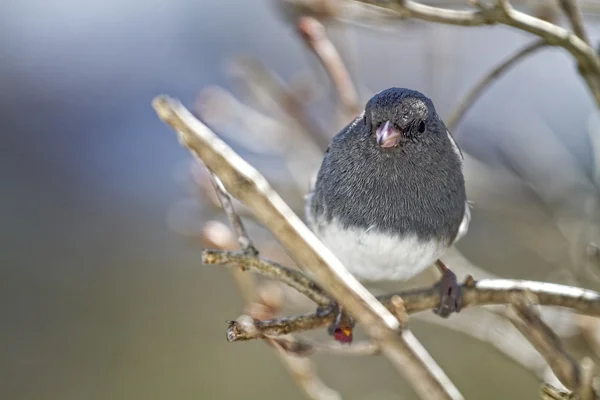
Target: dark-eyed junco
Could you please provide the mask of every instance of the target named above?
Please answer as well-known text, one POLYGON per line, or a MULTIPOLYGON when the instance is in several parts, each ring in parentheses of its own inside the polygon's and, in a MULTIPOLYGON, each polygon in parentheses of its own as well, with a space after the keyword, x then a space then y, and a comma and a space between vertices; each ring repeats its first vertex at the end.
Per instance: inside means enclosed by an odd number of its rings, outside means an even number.
POLYGON ((462 168, 462 154, 445 125, 437 113, 431 100, 419 92, 403 88, 390 88, 379 93, 369 100, 363 113, 332 139, 321 165, 314 188, 307 198, 306 212, 309 225, 314 232, 334 253, 352 274, 363 281, 406 280, 436 262, 443 275, 439 283, 442 297, 441 307, 433 311, 444 317, 460 309, 460 295, 455 275, 438 260, 445 250, 459 240, 467 231, 470 220, 462 168))

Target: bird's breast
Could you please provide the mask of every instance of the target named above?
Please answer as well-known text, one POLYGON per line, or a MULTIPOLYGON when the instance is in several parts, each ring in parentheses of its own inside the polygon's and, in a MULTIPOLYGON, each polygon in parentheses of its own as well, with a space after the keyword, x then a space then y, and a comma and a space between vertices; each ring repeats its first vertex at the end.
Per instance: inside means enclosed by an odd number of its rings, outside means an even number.
POLYGON ((369 281, 394 280, 406 280, 417 274, 435 262, 443 253, 446 248, 446 243, 432 239, 423 240, 412 234, 408 235, 393 235, 380 231, 375 226, 364 229, 354 227, 346 228, 336 221, 327 222, 323 220, 314 222, 313 229, 317 235, 338 258, 350 272, 359 279, 369 281))

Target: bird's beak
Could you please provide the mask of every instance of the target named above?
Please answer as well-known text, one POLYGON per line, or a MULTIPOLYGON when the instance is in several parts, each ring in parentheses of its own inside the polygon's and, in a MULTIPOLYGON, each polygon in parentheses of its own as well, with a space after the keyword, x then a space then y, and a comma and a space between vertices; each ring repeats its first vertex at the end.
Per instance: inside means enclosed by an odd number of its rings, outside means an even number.
POLYGON ((383 148, 389 148, 397 146, 400 140, 402 133, 397 129, 394 126, 390 121, 387 121, 381 125, 380 125, 376 132, 377 143, 383 148))

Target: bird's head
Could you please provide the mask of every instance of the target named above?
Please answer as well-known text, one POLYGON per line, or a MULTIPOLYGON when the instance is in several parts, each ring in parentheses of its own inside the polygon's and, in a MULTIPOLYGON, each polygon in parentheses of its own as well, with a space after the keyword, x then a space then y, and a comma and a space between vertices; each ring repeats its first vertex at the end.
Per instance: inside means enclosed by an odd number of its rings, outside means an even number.
POLYGON ((430 99, 419 92, 402 88, 390 88, 379 93, 370 99, 365 108, 364 120, 369 133, 377 145, 384 149, 392 149, 403 145, 404 143, 418 141, 422 138, 435 134, 439 131, 440 120, 430 99))

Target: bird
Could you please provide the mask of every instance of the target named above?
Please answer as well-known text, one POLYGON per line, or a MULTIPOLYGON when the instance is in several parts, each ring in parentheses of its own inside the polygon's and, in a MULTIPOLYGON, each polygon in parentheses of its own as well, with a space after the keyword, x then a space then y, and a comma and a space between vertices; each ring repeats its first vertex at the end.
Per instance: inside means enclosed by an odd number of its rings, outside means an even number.
MULTIPOLYGON (((312 188, 306 197, 305 214, 308 226, 354 276, 362 282, 393 281, 405 281, 435 263, 443 275, 437 285, 441 294, 441 304, 433 311, 444 318, 460 310, 461 295, 456 276, 440 259, 444 252, 467 233, 471 217, 463 172, 463 153, 435 109, 433 102, 423 94, 412 89, 392 87, 373 95, 359 115, 330 140, 312 188)), ((339 312, 329 331, 339 342, 351 342, 353 321, 339 312)))

